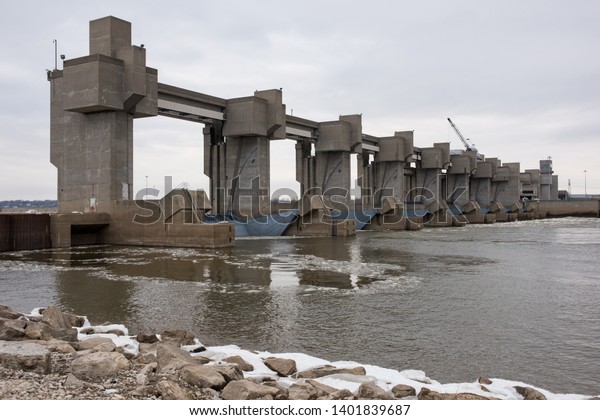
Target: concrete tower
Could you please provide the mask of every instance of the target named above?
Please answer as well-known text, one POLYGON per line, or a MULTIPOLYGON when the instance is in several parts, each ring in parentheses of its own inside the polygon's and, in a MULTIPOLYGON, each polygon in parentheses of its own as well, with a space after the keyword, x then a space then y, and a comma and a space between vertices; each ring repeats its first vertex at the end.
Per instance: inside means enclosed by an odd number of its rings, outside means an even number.
POLYGON ((114 202, 133 199, 133 118, 157 115, 157 70, 146 67, 146 52, 144 48, 131 45, 131 23, 110 16, 90 22, 89 55, 64 62, 64 70, 51 72, 49 76, 51 84, 51 163, 58 168, 58 213, 76 212, 111 212, 114 202))

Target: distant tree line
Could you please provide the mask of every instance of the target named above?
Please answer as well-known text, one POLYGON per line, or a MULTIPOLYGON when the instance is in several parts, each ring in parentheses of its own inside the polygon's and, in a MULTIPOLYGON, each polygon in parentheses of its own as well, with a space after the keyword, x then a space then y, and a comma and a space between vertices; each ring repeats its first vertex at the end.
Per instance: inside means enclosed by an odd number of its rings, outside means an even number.
POLYGON ((57 207, 57 200, 7 200, 5 201, 0 201, 0 208, 50 208, 57 207))

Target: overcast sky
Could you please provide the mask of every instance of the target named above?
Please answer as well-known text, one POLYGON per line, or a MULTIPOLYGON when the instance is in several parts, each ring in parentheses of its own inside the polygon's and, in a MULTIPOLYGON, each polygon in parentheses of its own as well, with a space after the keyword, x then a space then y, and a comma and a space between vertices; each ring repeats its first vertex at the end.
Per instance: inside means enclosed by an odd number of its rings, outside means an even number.
MULTIPOLYGON (((133 22, 133 43, 147 46, 147 65, 158 69, 161 82, 224 98, 250 96, 257 89, 282 88, 288 113, 318 121, 336 120, 339 115, 362 113, 364 133, 388 137, 396 131, 415 130, 415 146, 428 147, 434 142, 450 141, 452 149, 463 147, 445 119, 450 116, 462 132, 488 157, 498 157, 504 162, 521 162, 521 170, 538 167, 540 160, 552 156, 562 190, 570 178, 573 193, 584 193, 584 170, 587 170, 587 193, 600 193, 600 1, 496 1, 257 1, 243 1, 145 2, 106 1, 98 2, 4 2, 0 16, 0 95, 0 178, 0 199, 56 199, 56 170, 49 162, 49 87, 44 70, 54 68, 54 39, 58 40, 58 52, 72 58, 88 55, 88 21, 110 15, 133 22)), ((192 188, 209 188, 202 169, 202 125, 160 117, 136 120, 134 132, 134 190, 143 188, 148 175, 148 184, 162 190, 164 175, 173 176, 174 185, 187 181, 192 188)), ((294 141, 272 141, 272 188, 295 187, 294 141)))

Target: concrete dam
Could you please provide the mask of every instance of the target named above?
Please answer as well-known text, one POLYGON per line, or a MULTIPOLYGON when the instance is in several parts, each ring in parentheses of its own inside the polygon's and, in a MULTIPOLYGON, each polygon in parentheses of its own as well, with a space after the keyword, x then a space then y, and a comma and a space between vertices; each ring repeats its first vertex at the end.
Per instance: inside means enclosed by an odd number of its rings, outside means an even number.
MULTIPOLYGON (((57 212, 47 219, 42 247, 66 247, 79 244, 100 244, 203 247, 213 248, 231 246, 236 236, 352 236, 358 230, 400 230, 500 222, 569 215, 599 216, 599 200, 559 201, 558 181, 550 159, 541 160, 539 168, 522 171, 519 162, 502 162, 498 157, 487 157, 468 147, 463 150, 451 150, 448 142, 417 148, 413 131, 398 131, 385 138, 362 133, 362 115, 342 115, 335 121, 314 121, 287 114, 282 89, 255 91, 251 96, 225 99, 161 83, 158 70, 146 66, 146 48, 131 44, 131 23, 111 16, 89 22, 89 55, 64 61, 63 69, 48 70, 51 106, 50 161, 57 169, 57 212), (210 180, 209 191, 175 188, 156 201, 133 195, 133 126, 136 119, 158 116, 181 119, 197 123, 204 140, 203 172, 210 180), (300 196, 288 204, 272 200, 270 188, 270 142, 285 139, 295 141, 296 179, 300 186, 300 196), (359 199, 351 197, 351 160, 356 159, 359 199)), ((12 241, 20 228, 9 220, 1 220, 3 250, 20 248, 12 241)))

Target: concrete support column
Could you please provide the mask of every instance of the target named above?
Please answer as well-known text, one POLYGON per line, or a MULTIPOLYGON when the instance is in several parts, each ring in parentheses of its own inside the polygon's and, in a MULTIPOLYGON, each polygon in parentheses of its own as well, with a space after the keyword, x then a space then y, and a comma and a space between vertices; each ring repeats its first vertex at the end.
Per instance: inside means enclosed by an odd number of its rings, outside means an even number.
POLYGON ((225 213, 230 212, 236 216, 253 218, 270 215, 270 141, 264 137, 231 137, 227 139, 227 152, 225 173, 227 192, 225 207, 225 213))
POLYGON ((374 206, 378 208, 383 208, 383 198, 391 198, 402 209, 404 204, 407 199, 407 182, 405 176, 405 170, 407 163, 412 160, 413 150, 413 132, 398 132, 392 137, 384 137, 378 139, 379 151, 375 156, 374 165, 374 206))
POLYGON ((545 201, 552 199, 553 177, 552 176, 553 172, 552 165, 552 160, 548 159, 546 160, 540 160, 540 186, 539 199, 545 201))
POLYGON ((554 175, 552 176, 552 180, 551 195, 550 200, 557 200, 559 199, 558 188, 558 175, 554 175))
POLYGON ((498 194, 498 200, 502 202, 507 210, 511 213, 516 213, 521 210, 520 193, 520 163, 517 162, 513 163, 504 163, 502 166, 507 172, 508 181, 506 183, 504 188, 498 194))
POLYGON ((96 210, 90 203, 91 211, 104 212, 111 212, 111 202, 133 200, 133 116, 124 112, 101 112, 87 115, 84 133, 79 139, 72 139, 79 144, 79 151, 76 147, 70 152, 64 167, 60 169, 68 174, 62 187, 65 191, 60 191, 63 201, 71 201, 75 192, 75 202, 83 198, 85 203, 91 202, 91 197, 96 199, 96 210), (69 173, 72 167, 76 168, 74 172, 69 173), (74 180, 74 185, 68 182, 74 180), (86 195, 90 200, 85 200, 86 195))
POLYGON ((445 176, 443 170, 448 168, 450 162, 449 147, 449 143, 435 143, 433 147, 425 148, 421 148, 421 160, 420 164, 417 168, 416 175, 416 183, 417 195, 425 197, 427 201, 446 202, 445 176))
POLYGON ((328 208, 335 209, 342 212, 348 212, 350 208, 350 190, 351 186, 350 175, 350 152, 339 151, 337 152, 316 152, 316 182, 323 196, 324 203, 328 208))
POLYGON ((312 155, 312 145, 310 140, 298 140, 295 147, 296 153, 296 180, 300 185, 300 194, 299 203, 300 209, 306 209, 310 208, 310 202, 311 198, 316 192, 316 175, 315 156, 312 155))
POLYGON ((319 139, 316 145, 316 166, 315 170, 316 180, 316 186, 321 192, 325 206, 343 213, 349 212, 352 208, 350 192, 351 188, 350 157, 353 146, 359 146, 362 141, 361 115, 351 115, 349 116, 341 116, 339 121, 324 122, 319 125, 319 139))
POLYGON ((471 181, 471 196, 472 200, 476 201, 481 207, 488 210, 492 202, 491 197, 491 178, 483 177, 479 177, 475 176, 471 181))
POLYGON ((370 164, 370 153, 364 151, 357 154, 357 187, 360 188, 361 198, 360 202, 361 210, 372 210, 374 205, 373 197, 375 189, 374 178, 374 168, 372 164, 370 164))
POLYGON ((425 222, 433 226, 448 226, 452 225, 453 217, 448 210, 448 205, 446 201, 447 193, 447 180, 445 171, 450 165, 449 143, 434 143, 433 147, 421 149, 421 161, 416 170, 416 181, 415 198, 424 203, 429 216, 425 222))
POLYGON ((213 168, 209 175, 213 185, 220 185, 225 176, 224 202, 221 215, 231 212, 234 216, 251 219, 269 215, 270 211, 270 140, 285 139, 285 107, 282 103, 282 92, 278 90, 255 91, 254 96, 227 100, 226 117, 222 134, 225 139, 225 146, 213 144, 209 166, 213 168))
POLYGON ((226 202, 227 202, 225 165, 226 159, 226 154, 225 141, 222 135, 222 122, 216 121, 212 124, 207 126, 203 129, 204 139, 204 174, 210 178, 210 198, 213 214, 225 214, 226 202))
POLYGON ((476 152, 463 151, 459 154, 450 156, 451 161, 451 165, 447 172, 447 201, 449 205, 454 207, 463 212, 475 210, 479 206, 470 206, 471 201, 470 186, 470 179, 476 167, 476 152))
POLYGON ((476 171, 471 180, 471 198, 479 204, 483 210, 489 210, 494 201, 494 197, 492 189, 492 180, 496 173, 495 161, 486 159, 485 161, 478 161, 476 171))
POLYGON ((447 201, 449 205, 461 210, 462 211, 467 206, 470 201, 469 187, 470 183, 470 173, 456 173, 450 174, 447 175, 447 201))

